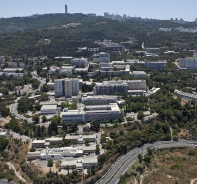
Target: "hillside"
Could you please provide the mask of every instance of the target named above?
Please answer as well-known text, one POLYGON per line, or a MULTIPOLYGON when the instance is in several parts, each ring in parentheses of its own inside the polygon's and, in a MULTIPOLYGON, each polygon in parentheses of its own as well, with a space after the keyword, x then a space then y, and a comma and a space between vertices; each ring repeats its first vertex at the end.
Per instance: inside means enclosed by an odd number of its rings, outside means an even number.
MULTIPOLYGON (((163 32, 159 31, 159 27, 175 27, 180 25, 169 21, 153 20, 142 20, 138 21, 132 20, 124 22, 113 21, 102 17, 89 17, 85 15, 55 14, 48 14, 44 15, 38 15, 30 17, 20 17, 5 19, 0 19, 0 55, 10 56, 8 55, 17 56, 37 56, 46 55, 50 57, 61 55, 71 55, 75 57, 78 47, 99 47, 93 42, 96 40, 102 40, 107 39, 119 43, 128 40, 129 37, 133 37, 138 41, 133 44, 125 46, 130 50, 141 49, 142 42, 145 42, 146 47, 165 47, 171 49, 172 47, 172 42, 177 41, 182 41, 186 42, 192 40, 196 43, 197 38, 196 34, 173 32, 163 32)), ((196 45, 191 43, 187 49, 195 49, 196 45)), ((183 25, 190 27, 194 26, 192 23, 183 25)))

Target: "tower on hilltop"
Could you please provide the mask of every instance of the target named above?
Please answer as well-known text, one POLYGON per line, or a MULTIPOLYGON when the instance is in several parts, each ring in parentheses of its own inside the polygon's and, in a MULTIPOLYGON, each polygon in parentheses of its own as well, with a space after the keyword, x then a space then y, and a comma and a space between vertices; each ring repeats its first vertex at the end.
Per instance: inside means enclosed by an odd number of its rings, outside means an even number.
POLYGON ((65 3, 65 14, 69 13, 68 12, 67 9, 67 5, 65 3))

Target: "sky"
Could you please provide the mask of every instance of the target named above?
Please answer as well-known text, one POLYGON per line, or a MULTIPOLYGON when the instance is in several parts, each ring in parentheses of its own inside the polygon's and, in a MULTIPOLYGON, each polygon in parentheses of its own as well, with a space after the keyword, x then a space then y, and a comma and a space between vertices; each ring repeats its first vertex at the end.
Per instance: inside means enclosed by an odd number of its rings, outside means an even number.
POLYGON ((153 18, 159 19, 182 18, 187 21, 192 21, 197 17, 197 13, 196 9, 197 5, 197 0, 97 0, 38 0, 0 0, 0 16, 5 18, 9 17, 28 16, 35 14, 58 13, 64 13, 64 5, 67 4, 68 8, 68 13, 95 13, 103 16, 105 12, 122 15, 124 14, 128 15, 132 17, 153 18))

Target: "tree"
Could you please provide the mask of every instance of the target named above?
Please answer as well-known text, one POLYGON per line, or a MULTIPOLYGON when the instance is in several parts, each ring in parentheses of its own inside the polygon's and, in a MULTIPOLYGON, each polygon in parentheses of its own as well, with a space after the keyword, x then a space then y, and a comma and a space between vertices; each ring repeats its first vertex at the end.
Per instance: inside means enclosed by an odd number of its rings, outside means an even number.
POLYGON ((42 116, 42 121, 43 123, 47 121, 47 117, 45 116, 46 115, 42 116))
POLYGON ((49 167, 53 167, 53 160, 49 159, 51 160, 48 160, 47 165, 49 167))
POLYGON ((142 163, 143 159, 142 155, 140 154, 138 154, 139 163, 142 163))
POLYGON ((32 119, 35 123, 39 123, 40 122, 40 118, 38 114, 37 114, 33 116, 32 119))
POLYGON ((137 117, 140 121, 141 120, 144 118, 144 115, 142 111, 139 111, 137 117))
POLYGON ((100 153, 100 149, 98 143, 96 146, 96 155, 99 155, 100 153))

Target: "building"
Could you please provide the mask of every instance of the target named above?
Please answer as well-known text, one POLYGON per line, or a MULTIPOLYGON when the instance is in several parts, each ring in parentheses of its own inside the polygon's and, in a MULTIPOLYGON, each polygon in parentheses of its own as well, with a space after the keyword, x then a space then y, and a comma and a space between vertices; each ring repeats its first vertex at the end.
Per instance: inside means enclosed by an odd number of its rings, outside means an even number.
POLYGON ((99 121, 103 120, 116 119, 120 117, 121 117, 121 112, 117 104, 115 103, 110 103, 112 104, 104 105, 94 105, 82 106, 81 109, 80 109, 73 111, 62 112, 61 114, 62 120, 63 123, 72 122, 84 122, 99 121))
POLYGON ((47 85, 48 89, 53 90, 54 90, 54 82, 48 82, 47 85))
POLYGON ((22 73, 4 73, 5 78, 6 77, 17 78, 23 78, 24 74, 22 73))
POLYGON ((165 68, 165 66, 166 62, 164 61, 147 61, 145 62, 145 66, 147 69, 154 70, 164 70, 165 68))
POLYGON ((108 95, 121 94, 119 95, 123 94, 127 94, 128 92, 128 87, 127 83, 126 83, 122 81, 105 81, 101 83, 96 83, 96 84, 93 89, 93 94, 96 95, 108 95))
POLYGON ((197 59, 194 57, 190 58, 179 58, 178 61, 178 68, 181 69, 189 70, 193 70, 197 69, 197 59))
POLYGON ((148 77, 147 73, 143 71, 133 71, 131 74, 132 77, 137 78, 144 78, 148 77))
POLYGON ((72 96, 72 80, 68 79, 66 79, 62 82, 64 82, 64 96, 67 98, 71 98, 72 96))
POLYGON ((149 53, 160 53, 160 48, 146 48, 146 52, 149 53))
POLYGON ((126 81, 105 81, 101 83, 96 83, 96 84, 93 89, 93 94, 96 95, 112 95, 117 94, 121 95, 124 94, 128 94, 129 90, 139 90, 146 91, 147 85, 145 80, 130 80, 126 81))
POLYGON ((71 60, 72 67, 73 66, 74 66, 78 68, 85 68, 88 64, 87 58, 82 58, 84 57, 80 58, 75 58, 71 60))
POLYGON ((127 80, 129 81, 125 81, 128 85, 128 90, 144 90, 145 91, 147 87, 146 82, 145 80, 127 80))
POLYGON ((64 96, 64 81, 62 79, 58 79, 54 81, 55 96, 56 97, 60 97, 64 96))
POLYGON ((65 3, 65 14, 69 13, 68 12, 67 5, 65 3))
POLYGON ((54 81, 55 95, 56 99, 58 97, 63 97, 63 96, 67 98, 71 98, 73 96, 77 96, 79 91, 79 79, 71 78, 72 79, 65 78, 67 79, 58 79, 54 81))
POLYGON ((40 114, 42 115, 53 114, 58 114, 56 113, 61 111, 61 108, 58 108, 57 105, 43 105, 40 110, 40 114))
POLYGON ((96 135, 95 134, 91 135, 79 135, 81 136, 75 135, 71 135, 67 134, 65 137, 65 140, 78 143, 78 144, 82 144, 86 141, 93 142, 93 144, 96 140, 96 135))
POLYGON ((72 168, 79 170, 90 168, 94 165, 94 167, 97 167, 98 165, 98 160, 96 156, 94 157, 84 157, 83 159, 73 160, 67 160, 62 162, 61 164, 61 168, 64 169, 74 169, 72 168))
POLYGON ((110 54, 103 52, 99 53, 101 54, 97 54, 93 55, 93 62, 96 63, 110 63, 110 54))
POLYGON ((176 89, 175 91, 174 89, 174 94, 179 97, 185 99, 190 100, 197 101, 197 94, 188 93, 180 91, 176 89))
POLYGON ((91 96, 83 97, 82 99, 82 103, 88 105, 106 105, 112 103, 117 103, 117 96, 104 96, 100 95, 98 96, 91 96))
POLYGON ((64 111, 61 113, 62 121, 63 122, 68 122, 66 123, 75 122, 85 122, 85 112, 81 110, 68 110, 70 111, 66 110, 68 111, 64 111))
POLYGON ((4 56, 0 56, 0 62, 4 63, 5 61, 5 60, 4 56))
POLYGON ((22 73, 24 69, 22 68, 6 68, 2 70, 3 72, 8 73, 22 73))
POLYGON ((89 106, 85 106, 84 110, 85 112, 85 120, 86 122, 99 121, 103 121, 113 119, 117 119, 121 117, 121 112, 117 104, 118 103, 112 103, 108 105, 101 105, 89 106))
POLYGON ((45 146, 45 140, 33 140, 32 143, 32 148, 44 148, 45 146))
POLYGON ((0 137, 5 138, 7 137, 7 131, 2 131, 4 132, 0 132, 0 137))

